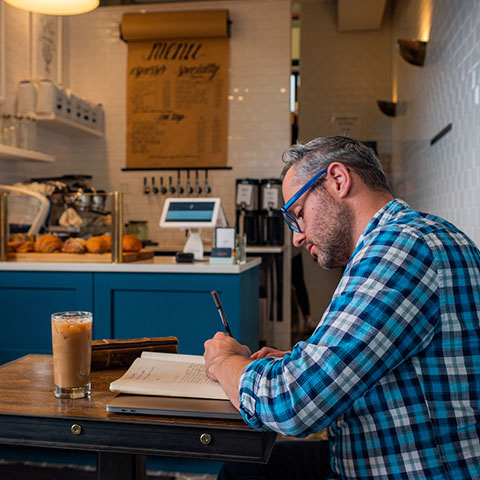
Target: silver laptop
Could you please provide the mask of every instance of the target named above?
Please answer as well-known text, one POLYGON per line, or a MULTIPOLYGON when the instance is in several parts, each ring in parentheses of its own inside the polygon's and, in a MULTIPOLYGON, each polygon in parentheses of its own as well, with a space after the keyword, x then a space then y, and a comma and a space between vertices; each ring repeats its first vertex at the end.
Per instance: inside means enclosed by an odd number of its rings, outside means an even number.
POLYGON ((229 400, 203 399, 138 395, 118 394, 106 405, 106 410, 110 412, 121 413, 166 416, 189 417, 197 417, 223 419, 242 419, 240 412, 235 408, 229 400))

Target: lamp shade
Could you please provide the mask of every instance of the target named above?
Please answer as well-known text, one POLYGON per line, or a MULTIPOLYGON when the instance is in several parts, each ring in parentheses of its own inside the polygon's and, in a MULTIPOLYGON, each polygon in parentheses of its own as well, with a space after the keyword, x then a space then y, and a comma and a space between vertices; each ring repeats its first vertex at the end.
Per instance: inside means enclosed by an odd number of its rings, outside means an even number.
POLYGON ((397 104, 396 102, 388 101, 377 100, 377 104, 382 113, 386 115, 391 117, 395 117, 397 112, 396 111, 397 104))
POLYGON ((397 47, 400 54, 404 60, 413 65, 419 66, 423 66, 425 59, 427 42, 416 40, 397 39, 397 47))
POLYGON ((67 0, 69 1, 61 0, 5 0, 6 3, 18 8, 36 13, 52 15, 72 15, 85 13, 94 9, 99 6, 99 0, 67 0))

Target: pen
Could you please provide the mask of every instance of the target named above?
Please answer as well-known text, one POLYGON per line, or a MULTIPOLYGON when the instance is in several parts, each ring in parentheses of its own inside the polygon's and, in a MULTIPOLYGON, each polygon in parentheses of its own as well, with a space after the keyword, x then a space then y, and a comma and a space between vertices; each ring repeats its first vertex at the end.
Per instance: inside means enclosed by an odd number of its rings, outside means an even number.
POLYGON ((227 334, 232 337, 233 337, 227 320, 221 303, 218 295, 217 291, 213 290, 211 293, 218 311, 220 317, 225 329, 227 334))

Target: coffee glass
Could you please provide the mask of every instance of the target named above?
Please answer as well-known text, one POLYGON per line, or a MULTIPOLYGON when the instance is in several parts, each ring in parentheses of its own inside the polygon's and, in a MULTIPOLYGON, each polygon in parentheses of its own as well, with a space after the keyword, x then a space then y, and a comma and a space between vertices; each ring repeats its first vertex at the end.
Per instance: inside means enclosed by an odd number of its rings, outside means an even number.
POLYGON ((56 397, 73 399, 86 397, 91 394, 90 372, 91 366, 92 317, 91 312, 75 311, 58 312, 51 315, 53 360, 54 368, 54 392, 56 397))

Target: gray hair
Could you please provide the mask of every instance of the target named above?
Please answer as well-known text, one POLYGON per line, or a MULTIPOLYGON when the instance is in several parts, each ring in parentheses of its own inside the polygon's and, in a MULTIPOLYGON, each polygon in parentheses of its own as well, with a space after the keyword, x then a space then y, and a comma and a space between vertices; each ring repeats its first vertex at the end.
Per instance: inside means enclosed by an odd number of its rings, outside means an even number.
POLYGON ((283 153, 282 159, 285 164, 281 176, 282 182, 289 168, 296 165, 295 179, 299 183, 305 183, 317 173, 326 168, 333 162, 339 162, 357 173, 368 187, 376 191, 387 191, 391 192, 391 188, 376 154, 373 150, 362 143, 351 138, 339 136, 317 138, 305 144, 295 144, 283 153))

